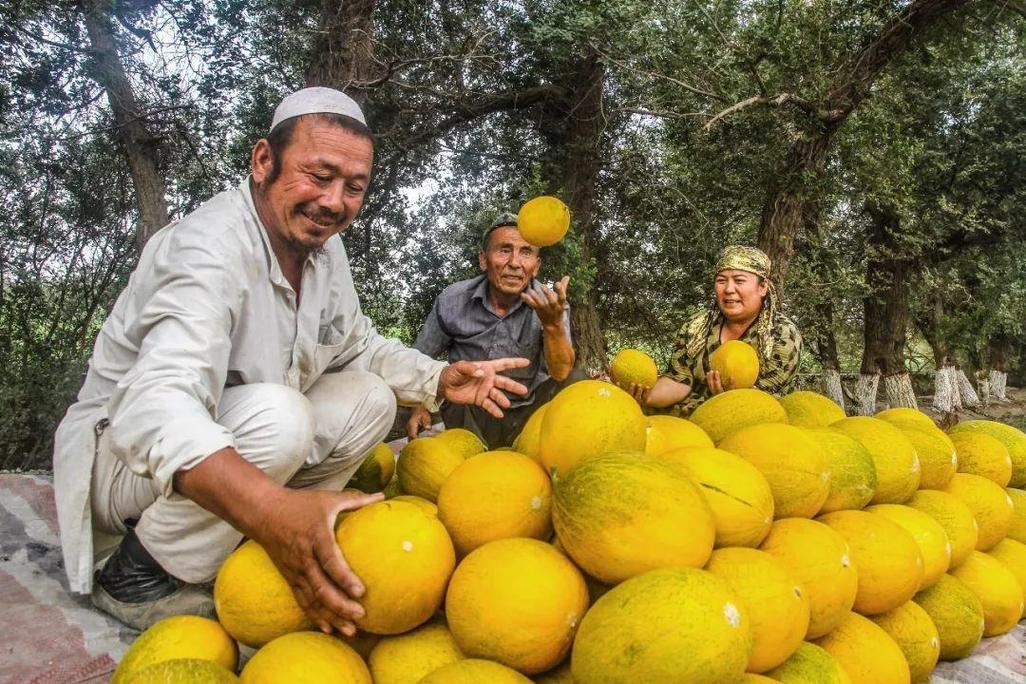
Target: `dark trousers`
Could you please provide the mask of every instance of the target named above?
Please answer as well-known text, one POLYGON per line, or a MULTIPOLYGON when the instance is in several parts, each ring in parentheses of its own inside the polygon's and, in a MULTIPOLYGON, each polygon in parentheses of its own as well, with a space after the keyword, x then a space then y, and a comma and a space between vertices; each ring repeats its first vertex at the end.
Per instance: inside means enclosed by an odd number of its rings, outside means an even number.
POLYGON ((531 403, 502 410, 505 416, 499 420, 477 405, 463 405, 446 402, 440 409, 441 418, 446 428, 463 428, 475 433, 490 450, 511 445, 532 414, 542 405, 548 402, 562 389, 580 380, 586 379, 587 374, 575 368, 565 380, 559 381, 550 378, 537 387, 531 403))

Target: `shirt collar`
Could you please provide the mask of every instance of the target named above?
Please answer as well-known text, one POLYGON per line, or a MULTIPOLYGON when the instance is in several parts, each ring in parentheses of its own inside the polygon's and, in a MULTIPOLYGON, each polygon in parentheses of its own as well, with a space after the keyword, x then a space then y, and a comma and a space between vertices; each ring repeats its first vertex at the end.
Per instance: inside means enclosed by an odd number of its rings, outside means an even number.
MULTIPOLYGON (((262 242, 270 280, 275 285, 291 289, 291 285, 287 281, 282 272, 276 255, 270 242, 266 227, 262 222, 256 209, 251 190, 252 176, 248 175, 241 183, 239 188, 244 198, 244 202, 252 217, 252 223, 262 242)), ((315 264, 323 249, 308 255, 306 264, 315 264)))

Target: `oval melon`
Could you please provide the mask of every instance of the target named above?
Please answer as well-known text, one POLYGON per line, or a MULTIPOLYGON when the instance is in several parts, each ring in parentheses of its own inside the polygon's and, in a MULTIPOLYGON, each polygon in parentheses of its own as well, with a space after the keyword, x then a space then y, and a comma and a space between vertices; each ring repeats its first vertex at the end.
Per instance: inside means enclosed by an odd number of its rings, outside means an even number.
POLYGON ((734 546, 757 547, 765 537, 773 521, 774 507, 772 492, 767 481, 755 467, 737 455, 710 446, 671 450, 657 457, 680 467, 699 488, 712 512, 716 531, 716 547, 734 546))
POLYGON ((1007 537, 1022 543, 1026 543, 1026 492, 1021 489, 1011 488, 1006 488, 1006 493, 1013 504, 1013 511, 1012 520, 1008 532, 1007 537))
POLYGON ((872 503, 902 503, 908 500, 919 487, 921 475, 919 460, 913 445, 901 431, 886 421, 866 416, 854 416, 834 423, 832 427, 857 440, 868 450, 873 459, 877 474, 878 484, 872 503))
POLYGON ((199 659, 183 658, 159 662, 138 671, 127 680, 123 680, 124 684, 233 684, 240 681, 234 673, 214 661, 199 659))
POLYGON ((476 434, 466 429, 460 428, 448 428, 435 436, 436 439, 446 444, 454 451, 465 458, 485 452, 487 447, 476 434))
POLYGON ((895 504, 877 504, 865 510, 884 517, 897 524, 908 532, 917 544, 923 559, 923 580, 917 591, 932 585, 948 570, 951 560, 951 544, 943 527, 926 513, 905 505, 895 504))
POLYGON ((773 493, 775 518, 812 517, 819 512, 830 491, 829 473, 819 447, 804 430, 789 425, 768 423, 747 427, 735 432, 721 442, 719 448, 737 454, 756 467, 766 479, 773 493))
POLYGON ((628 388, 635 384, 645 388, 650 388, 654 386, 658 377, 658 371, 655 363, 650 356, 640 350, 627 348, 620 351, 614 356, 610 364, 609 373, 614 383, 623 388, 628 388))
POLYGON ((1009 483, 1012 473, 1012 463, 1008 450, 1003 443, 988 434, 977 431, 954 432, 950 437, 956 449, 958 462, 958 472, 978 475, 991 480, 1001 487, 1006 487, 1009 483))
POLYGON ((279 637, 262 647, 252 656, 243 669, 240 677, 242 684, 271 684, 279 682, 294 684, 372 684, 371 675, 362 658, 350 647, 335 637, 318 632, 305 631, 292 633, 279 637))
POLYGON ((824 456, 826 468, 829 474, 829 494, 819 512, 826 513, 838 510, 861 509, 869 503, 875 494, 877 483, 877 476, 873 460, 868 451, 859 442, 836 430, 829 428, 807 429, 807 433, 820 448, 824 456))
POLYGON ((932 425, 926 427, 913 423, 895 423, 915 448, 921 466, 920 489, 941 489, 947 485, 957 470, 958 459, 954 443, 944 432, 932 425))
POLYGON ((979 599, 983 608, 984 622, 984 630, 983 635, 987 637, 1001 635, 1011 630, 1023 615, 1023 592, 1015 575, 998 560, 980 551, 973 551, 968 560, 950 574, 967 586, 979 599))
POLYGON ((789 423, 797 427, 810 428, 823 428, 846 417, 844 410, 831 399, 817 392, 801 390, 793 392, 783 397, 780 402, 787 413, 789 423))
POLYGON ((829 526, 847 541, 858 573, 858 590, 853 608, 855 612, 864 615, 875 615, 889 611, 911 599, 918 590, 923 578, 923 560, 916 542, 906 530, 882 516, 864 511, 837 511, 819 517, 817 520, 829 526))
POLYGON ((788 567, 810 601, 810 621, 806 638, 811 639, 829 633, 847 615, 855 601, 858 585, 858 573, 851 560, 849 545, 842 536, 824 524, 803 518, 792 518, 775 521, 760 549, 778 558, 788 567))
POLYGON ((530 684, 531 680, 515 670, 494 662, 482 659, 465 659, 445 665, 419 681, 420 684, 530 684))
POLYGON ((573 384, 559 392, 551 402, 544 416, 541 427, 541 460, 547 471, 559 477, 565 477, 587 457, 609 452, 624 451, 645 451, 647 423, 639 405, 631 395, 611 383, 594 380, 584 380, 573 384))
POLYGON ((703 430, 693 423, 685 419, 667 415, 653 415, 648 417, 647 437, 645 453, 651 456, 657 456, 667 451, 688 447, 714 447, 713 442, 703 430))
POLYGON ((948 434, 952 435, 964 431, 980 431, 997 439, 1003 443, 1008 451, 1012 462, 1012 475, 1008 485, 1014 487, 1026 487, 1026 433, 1010 425, 990 420, 971 420, 961 422, 949 429, 948 434))
POLYGON ((450 537, 440 520, 415 504, 392 499, 368 505, 345 516, 337 526, 336 540, 349 566, 365 585, 365 593, 360 600, 366 614, 355 621, 358 626, 368 632, 385 635, 409 631, 428 620, 440 606, 455 563, 455 553, 450 537))
POLYGON ((940 650, 940 641, 938 632, 927 612, 912 600, 890 611, 872 618, 873 622, 882 628, 892 638, 902 651, 909 666, 912 684, 928 682, 938 661, 940 650))
POLYGON ((412 440, 402 448, 397 463, 397 477, 399 486, 403 493, 419 496, 432 502, 436 501, 438 492, 448 475, 466 459, 455 446, 434 437, 422 437, 412 440))
POLYGON ((951 559, 949 565, 949 571, 962 563, 976 547, 978 536, 978 526, 971 510, 964 503, 954 496, 943 491, 931 490, 919 490, 905 505, 927 514, 943 527, 951 546, 951 559))
POLYGON ((757 352, 752 345, 740 340, 730 340, 723 343, 710 355, 709 360, 710 369, 718 372, 724 388, 729 389, 741 389, 752 388, 758 379, 760 370, 760 366, 757 352))
POLYGON ((729 435, 743 428, 764 423, 787 423, 787 414, 780 402, 768 393, 754 389, 737 389, 726 391, 711 397, 696 408, 688 418, 703 430, 717 445, 729 435))
POLYGON ((448 628, 442 620, 430 622, 410 632, 383 638, 371 651, 367 660, 374 684, 415 684, 427 675, 443 666, 464 658, 448 628))
POLYGON ((571 220, 571 213, 566 204, 556 197, 548 195, 543 195, 532 198, 520 206, 517 216, 517 227, 524 240, 538 247, 550 246, 561 241, 569 229, 571 220))
POLYGON ((677 467, 667 462, 637 453, 606 454, 588 459, 568 475, 557 480, 554 486, 553 524, 560 541, 567 552, 585 572, 607 584, 614 584, 645 571, 661 567, 705 565, 712 550, 716 534, 713 516, 703 496, 689 478, 677 467))
POLYGON ((834 657, 853 682, 864 683, 895 683, 910 682, 910 669, 900 648, 884 630, 866 617, 852 612, 832 632, 814 642, 834 657))
POLYGON ((937 629, 940 641, 940 659, 946 661, 957 660, 969 656, 981 640, 985 624, 982 605, 978 597, 963 583, 949 574, 945 574, 933 586, 918 593, 913 599, 929 616, 937 629))
POLYGON ((588 607, 588 594, 584 579, 576 568, 565 556, 550 545, 533 539, 500 539, 477 548, 462 561, 454 573, 446 595, 446 614, 450 629, 461 652, 470 657, 493 660, 526 674, 543 672, 557 666, 568 653, 580 621, 588 607))
POLYGON ((198 616, 182 615, 161 619, 140 634, 125 653, 111 679, 111 684, 124 684, 137 674, 151 666, 166 661, 185 659, 190 660, 212 661, 230 672, 235 672, 238 656, 237 647, 231 637, 217 621, 198 616))
MULTIPOLYGON (((987 554, 999 561, 1014 575, 1023 591, 1023 597, 1026 602, 1026 545, 1012 539, 1006 538, 993 547, 987 554)), ((1023 615, 1026 616, 1026 608, 1023 615)))
POLYGON ((964 503, 972 512, 978 526, 978 537, 975 549, 982 551, 988 550, 1005 537, 1012 524, 1014 510, 1012 502, 1004 489, 985 477, 958 472, 943 491, 954 496, 964 503))
POLYGON ((368 493, 381 492, 391 480, 395 472, 395 456, 387 444, 382 443, 375 446, 371 453, 366 457, 350 480, 347 486, 368 493))
POLYGON ((877 413, 874 417, 881 420, 884 420, 899 427, 903 425, 915 425, 921 428, 930 428, 939 429, 936 424, 930 416, 917 409, 908 407, 893 407, 877 413))
POLYGON ((526 455, 541 464, 540 453, 541 443, 541 425, 548 407, 549 402, 538 407, 530 416, 519 434, 514 441, 512 446, 515 451, 526 455))
POLYGON ((851 684, 851 680, 844 669, 840 665, 830 654, 819 646, 808 642, 802 642, 792 656, 780 666, 767 673, 768 677, 784 684, 851 684))
POLYGON ((624 682, 688 682, 692 684, 718 684, 740 679, 746 667, 751 646, 748 619, 737 595, 726 582, 705 571, 692 568, 664 568, 639 575, 616 586, 599 599, 583 619, 572 650, 572 673, 575 684, 612 684, 624 682))

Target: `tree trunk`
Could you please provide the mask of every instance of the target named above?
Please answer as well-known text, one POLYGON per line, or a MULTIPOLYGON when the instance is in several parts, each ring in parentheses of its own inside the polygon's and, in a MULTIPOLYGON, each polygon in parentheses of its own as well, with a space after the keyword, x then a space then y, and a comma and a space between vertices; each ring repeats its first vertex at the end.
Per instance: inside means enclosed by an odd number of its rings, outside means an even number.
POLYGON ((113 114, 115 125, 114 136, 127 160, 139 211, 139 223, 136 233, 136 247, 139 252, 151 236, 169 222, 165 180, 160 169, 159 158, 160 140, 148 130, 146 123, 147 113, 136 99, 118 50, 110 15, 112 8, 112 0, 82 0, 80 7, 90 41, 92 57, 92 76, 104 89, 113 114))
POLYGON ((369 84, 382 75, 383 68, 375 59, 375 32, 373 14, 377 0, 322 0, 318 35, 313 46, 306 76, 306 86, 322 86, 331 87, 347 93, 362 106, 366 103, 369 84))
POLYGON ((819 319, 820 328, 816 335, 816 345, 823 370, 823 387, 826 395, 845 410, 845 404, 841 380, 839 358, 836 339, 834 332, 834 323, 833 306, 831 302, 827 301, 816 307, 819 319))
POLYGON ((835 368, 824 368, 823 373, 823 390, 826 396, 839 405, 842 409, 846 411, 842 382, 839 370, 835 368))
POLYGON ((880 375, 877 373, 866 374, 862 373, 858 379, 856 392, 858 403, 856 410, 856 415, 869 416, 875 415, 876 411, 876 400, 880 375))
POLYGON ((990 377, 991 387, 991 397, 1002 402, 1008 401, 1006 393, 1007 377, 1006 367, 1007 357, 1011 342, 1006 336, 1000 335, 992 339, 988 345, 990 362, 992 368, 990 377))
MULTIPOLYGON (((601 139, 606 124, 603 109, 603 91, 605 76, 605 67, 595 54, 580 59, 576 66, 574 87, 569 104, 565 147, 564 186, 575 229, 583 236, 582 261, 586 263, 593 258, 597 221, 595 206, 598 176, 602 166, 601 139)), ((592 286, 585 291, 579 291, 573 301, 571 320, 578 365, 589 370, 606 369, 608 364, 601 320, 596 307, 596 288, 592 286)))
POLYGON ((963 369, 957 365, 954 368, 954 378, 957 384, 958 390, 963 408, 978 408, 981 403, 977 394, 963 369))
POLYGON ((917 407, 904 359, 906 333, 910 318, 908 298, 912 260, 903 256, 896 237, 900 221, 892 207, 870 204, 865 207, 872 220, 867 242, 867 285, 872 289, 864 299, 864 350, 861 371, 863 377, 883 373, 890 405, 917 407))
POLYGON ((935 372, 935 392, 933 400, 933 406, 935 410, 944 414, 951 414, 954 410, 953 389, 950 382, 949 375, 945 367, 940 367, 935 372))
POLYGON ((959 388, 958 380, 956 374, 956 369, 954 364, 949 364, 944 369, 944 373, 946 377, 946 382, 950 388, 952 409, 954 411, 960 411, 963 407, 961 395, 959 388))
POLYGON ((820 108, 816 125, 810 132, 793 143, 768 189, 758 235, 758 245, 772 258, 775 280, 779 286, 784 283, 796 236, 802 225, 809 194, 821 178, 824 163, 829 152, 834 134, 850 115, 870 94, 876 79, 884 68, 906 49, 913 37, 938 18, 965 5, 968 0, 914 0, 891 20, 866 46, 839 68, 825 103, 820 108))

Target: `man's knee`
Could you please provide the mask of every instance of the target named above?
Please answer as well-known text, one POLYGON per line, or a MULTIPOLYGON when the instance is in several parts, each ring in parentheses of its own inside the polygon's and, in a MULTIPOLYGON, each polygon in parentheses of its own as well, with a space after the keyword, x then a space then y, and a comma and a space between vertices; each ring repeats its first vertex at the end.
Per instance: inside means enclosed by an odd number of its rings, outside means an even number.
POLYGON ((355 372, 353 381, 360 385, 364 399, 362 411, 365 423, 368 427, 368 439, 375 443, 382 441, 386 436, 393 423, 397 410, 397 402, 395 394, 382 378, 374 374, 366 372, 355 372))
POLYGON ((301 393, 284 385, 269 383, 259 383, 243 386, 247 396, 232 409, 232 415, 223 416, 233 424, 227 426, 236 435, 236 447, 242 456, 256 465, 274 479, 284 482, 300 467, 311 452, 314 440, 314 420, 310 401, 301 393))

